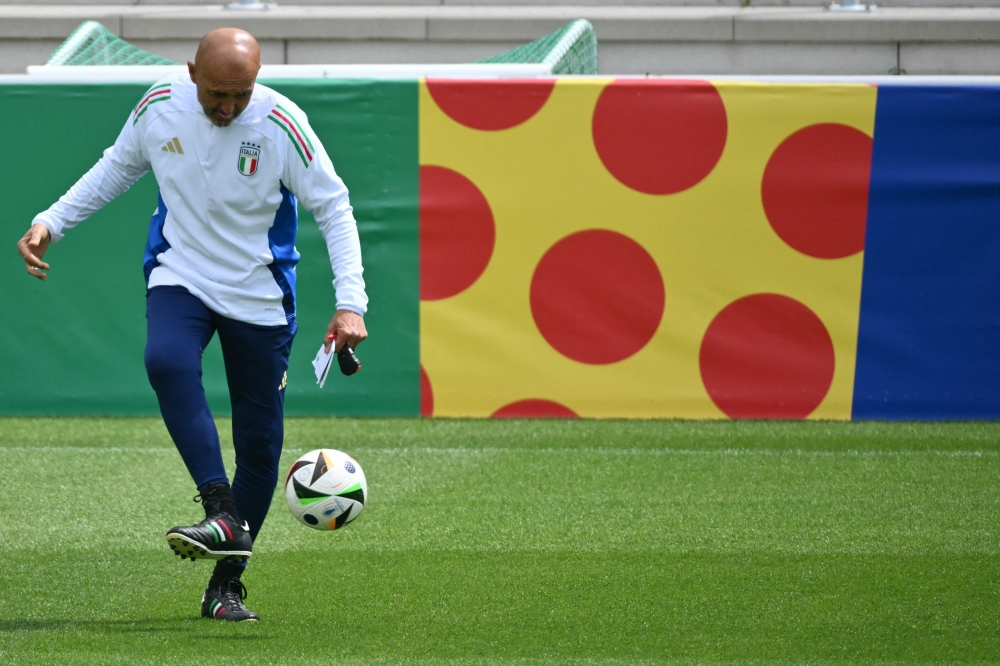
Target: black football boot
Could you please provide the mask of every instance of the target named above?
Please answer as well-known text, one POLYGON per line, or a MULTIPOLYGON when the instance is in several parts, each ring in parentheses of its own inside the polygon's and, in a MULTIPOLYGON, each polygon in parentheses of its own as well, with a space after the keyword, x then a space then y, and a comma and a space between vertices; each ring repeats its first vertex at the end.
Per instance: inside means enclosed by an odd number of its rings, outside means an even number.
POLYGON ((258 615, 247 609, 243 603, 247 596, 247 590, 237 575, 222 579, 217 584, 213 579, 205 591, 202 602, 202 617, 237 622, 258 621, 258 615))
POLYGON ((245 522, 239 522, 231 489, 228 484, 216 484, 195 496, 195 501, 201 500, 206 513, 206 519, 197 524, 187 527, 173 527, 166 535, 167 541, 173 551, 182 558, 239 561, 244 562, 252 555, 252 540, 245 522))

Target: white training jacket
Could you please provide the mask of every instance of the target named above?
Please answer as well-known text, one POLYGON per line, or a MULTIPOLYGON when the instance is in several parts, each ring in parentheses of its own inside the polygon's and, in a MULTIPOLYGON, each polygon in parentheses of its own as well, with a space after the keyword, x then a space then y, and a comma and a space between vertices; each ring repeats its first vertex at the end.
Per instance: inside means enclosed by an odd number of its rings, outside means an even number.
POLYGON ((32 221, 47 226, 54 241, 122 193, 149 170, 153 171, 160 187, 158 206, 151 220, 143 266, 148 288, 169 285, 183 286, 221 316, 259 325, 286 325, 295 319, 295 267, 300 257, 294 246, 297 229, 296 196, 315 217, 328 248, 335 278, 336 308, 365 314, 367 306, 358 233, 347 190, 302 111, 287 98, 258 83, 246 108, 229 127, 215 127, 198 103, 195 84, 185 75, 161 80, 148 91, 131 114, 114 145, 59 201, 32 221))

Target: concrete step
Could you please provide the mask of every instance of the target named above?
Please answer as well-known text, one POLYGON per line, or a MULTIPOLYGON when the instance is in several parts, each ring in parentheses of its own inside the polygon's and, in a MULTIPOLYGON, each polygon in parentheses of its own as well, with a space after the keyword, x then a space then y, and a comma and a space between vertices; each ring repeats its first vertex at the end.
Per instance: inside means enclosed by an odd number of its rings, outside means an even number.
POLYGON ((42 64, 58 43, 83 20, 95 19, 140 48, 181 62, 192 57, 197 40, 213 27, 234 26, 250 30, 262 43, 262 57, 267 64, 468 62, 496 54, 544 35, 576 18, 587 18, 594 24, 600 45, 601 71, 614 74, 646 73, 795 74, 883 74, 901 69, 913 74, 1000 74, 1000 8, 882 8, 870 13, 832 13, 816 7, 778 7, 552 6, 282 6, 267 12, 227 11, 218 6, 79 5, 75 6, 5 5, 0 7, 0 64, 6 72, 23 72, 27 64, 42 64))
MULTIPOLYGON (((574 4, 578 6, 685 6, 712 7, 740 7, 744 6, 761 7, 823 7, 829 5, 831 0, 575 0, 574 4)), ((97 5, 118 7, 127 6, 222 6, 229 3, 210 0, 105 0, 98 2, 91 0, 34 0, 30 5, 41 6, 92 6, 97 5)), ((414 6, 561 6, 566 4, 566 0, 408 0, 402 4, 414 6)), ((948 7, 1000 7, 1000 0, 875 0, 878 7, 948 7)), ((280 7, 309 6, 384 6, 401 5, 400 0, 295 0, 275 3, 280 7)), ((26 5, 25 0, 0 0, 0 5, 26 5)))
POLYGON ((88 6, 0 5, 0 39, 62 39, 83 20, 98 20, 125 39, 162 40, 200 38, 206 31, 219 26, 244 27, 260 39, 305 40, 346 40, 531 41, 578 17, 592 21, 600 41, 702 41, 829 42, 965 42, 1000 41, 1000 8, 880 8, 873 12, 837 13, 809 7, 646 7, 566 6, 282 6, 268 12, 228 11, 216 6, 88 6))

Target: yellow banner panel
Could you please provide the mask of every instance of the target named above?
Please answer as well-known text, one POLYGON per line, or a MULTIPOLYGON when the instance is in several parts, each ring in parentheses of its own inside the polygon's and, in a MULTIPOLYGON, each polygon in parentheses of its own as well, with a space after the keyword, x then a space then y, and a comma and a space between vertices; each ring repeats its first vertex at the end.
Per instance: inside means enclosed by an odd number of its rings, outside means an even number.
POLYGON ((424 414, 439 416, 536 416, 736 418, 851 418, 870 159, 877 89, 864 85, 796 85, 619 79, 420 83, 421 240, 421 351, 424 414))

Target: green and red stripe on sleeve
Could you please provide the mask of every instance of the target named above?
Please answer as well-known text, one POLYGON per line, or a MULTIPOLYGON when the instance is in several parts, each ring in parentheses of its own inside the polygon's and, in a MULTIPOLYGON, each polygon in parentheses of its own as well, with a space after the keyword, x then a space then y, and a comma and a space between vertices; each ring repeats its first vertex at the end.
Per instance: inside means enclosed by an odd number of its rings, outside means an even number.
POLYGON ((296 118, 281 105, 277 105, 268 115, 268 119, 274 122, 285 131, 302 160, 307 169, 313 159, 315 150, 308 136, 296 118))
POLYGON ((139 118, 146 112, 150 104, 171 99, 171 84, 167 83, 151 88, 136 107, 133 115, 134 119, 133 124, 137 123, 139 118))

